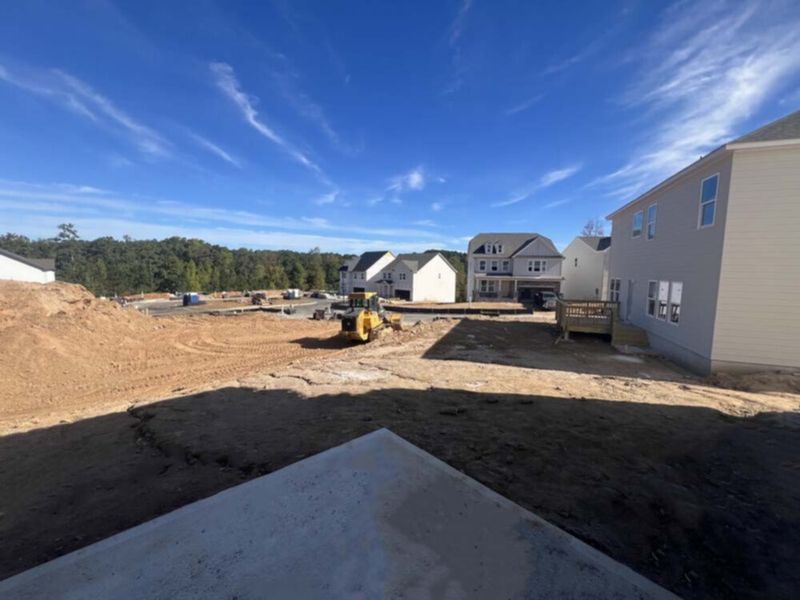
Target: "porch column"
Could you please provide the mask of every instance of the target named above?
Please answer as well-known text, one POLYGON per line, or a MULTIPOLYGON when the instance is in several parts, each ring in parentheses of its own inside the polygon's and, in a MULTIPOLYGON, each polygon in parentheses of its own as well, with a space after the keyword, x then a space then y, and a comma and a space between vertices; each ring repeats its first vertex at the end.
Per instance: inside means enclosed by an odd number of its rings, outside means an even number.
POLYGON ((516 300, 517 298, 517 294, 518 280, 514 279, 513 282, 513 299, 516 300))

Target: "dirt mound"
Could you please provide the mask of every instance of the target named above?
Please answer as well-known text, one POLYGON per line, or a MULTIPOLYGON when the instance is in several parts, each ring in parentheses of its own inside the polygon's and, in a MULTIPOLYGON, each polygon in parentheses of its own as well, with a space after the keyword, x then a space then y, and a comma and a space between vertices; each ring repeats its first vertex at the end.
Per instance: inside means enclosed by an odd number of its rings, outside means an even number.
POLYGON ((61 282, 41 284, 5 281, 0 283, 0 328, 39 323, 44 319, 55 317, 90 321, 98 317, 125 320, 135 319, 139 316, 131 311, 126 311, 116 302, 98 299, 83 286, 61 282))
POLYGON ((717 387, 749 392, 768 392, 796 394, 800 393, 800 371, 777 371, 773 372, 737 373, 720 373, 709 377, 709 383, 717 387))

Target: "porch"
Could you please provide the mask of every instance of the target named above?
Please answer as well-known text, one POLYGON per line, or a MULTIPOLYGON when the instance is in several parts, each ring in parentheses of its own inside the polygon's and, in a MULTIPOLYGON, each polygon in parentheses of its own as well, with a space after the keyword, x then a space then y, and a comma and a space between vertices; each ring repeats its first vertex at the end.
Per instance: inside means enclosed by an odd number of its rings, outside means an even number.
POLYGON ((532 302, 536 292, 549 291, 559 294, 561 279, 556 279, 490 276, 477 276, 474 281, 473 296, 473 301, 526 302, 532 302))

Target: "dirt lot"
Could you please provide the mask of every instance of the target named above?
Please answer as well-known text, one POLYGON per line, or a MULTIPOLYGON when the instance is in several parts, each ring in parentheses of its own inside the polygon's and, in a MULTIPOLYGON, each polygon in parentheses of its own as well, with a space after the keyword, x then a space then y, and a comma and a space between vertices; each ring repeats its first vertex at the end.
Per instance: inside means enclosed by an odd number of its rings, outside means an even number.
MULTIPOLYGON (((235 484, 272 471, 379 427, 387 427, 485 484, 686 598, 791 598, 800 587, 800 519, 800 377, 791 374, 699 380, 659 360, 616 354, 603 340, 587 337, 556 345, 553 324, 533 320, 477 319, 429 322, 364 346, 340 348, 319 329, 314 336, 280 329, 285 324, 254 315, 235 318, 252 329, 278 327, 281 343, 304 354, 291 362, 254 362, 238 371, 221 371, 228 382, 201 392, 177 391, 152 404, 147 373, 160 364, 148 361, 134 384, 143 386, 142 400, 125 410, 136 388, 118 391, 108 388, 106 402, 89 406, 90 418, 79 418, 81 396, 60 388, 74 402, 67 411, 69 423, 38 427, 21 411, 15 412, 16 433, 0 437, 0 577, 17 572, 235 484)), ((172 338, 175 345, 212 351, 205 368, 232 358, 218 347, 227 340, 215 327, 234 327, 215 318, 197 339, 172 338)), ((38 407, 35 390, 2 401, 38 407)), ((58 413, 58 405, 49 402, 49 419, 58 413)), ((188 374, 210 381, 201 368, 188 374)))
POLYGON ((342 348, 341 343, 311 343, 329 339, 338 326, 333 322, 289 321, 267 314, 220 317, 204 316, 151 318, 110 301, 98 300, 82 288, 65 284, 42 286, 5 282, 0 285, 0 368, 3 374, 3 385, 0 389, 0 433, 72 420, 121 408, 133 402, 160 399, 174 395, 216 387, 256 371, 319 355, 327 355, 342 348))

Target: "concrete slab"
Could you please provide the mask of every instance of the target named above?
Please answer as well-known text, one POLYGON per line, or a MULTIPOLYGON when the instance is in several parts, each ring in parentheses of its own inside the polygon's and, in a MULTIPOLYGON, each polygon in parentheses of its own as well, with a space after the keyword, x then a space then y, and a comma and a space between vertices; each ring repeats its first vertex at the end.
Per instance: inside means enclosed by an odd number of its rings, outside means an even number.
POLYGON ((479 598, 676 598, 672 594, 384 429, 188 506, 1 582, 0 597, 21 599, 152 598, 268 598, 272 599, 479 598))

